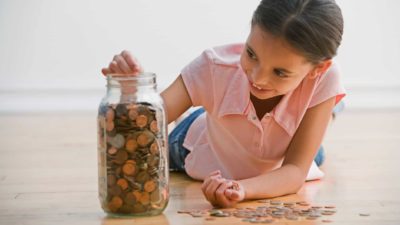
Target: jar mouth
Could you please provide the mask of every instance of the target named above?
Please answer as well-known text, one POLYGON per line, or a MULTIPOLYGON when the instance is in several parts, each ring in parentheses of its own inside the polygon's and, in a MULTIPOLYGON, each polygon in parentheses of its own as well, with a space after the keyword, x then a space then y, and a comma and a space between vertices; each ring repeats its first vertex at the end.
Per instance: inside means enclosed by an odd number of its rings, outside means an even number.
POLYGON ((128 91, 129 92, 133 93, 139 88, 143 89, 144 87, 145 89, 152 88, 156 88, 156 74, 151 72, 143 72, 138 74, 131 73, 133 74, 126 74, 118 73, 108 74, 107 77, 107 87, 111 89, 118 89, 122 88, 124 92, 126 92, 131 88, 132 90, 128 91))
POLYGON ((156 74, 152 72, 142 72, 140 73, 135 73, 127 74, 117 73, 107 74, 107 79, 108 81, 112 80, 117 81, 137 81, 150 79, 154 79, 156 76, 156 74))

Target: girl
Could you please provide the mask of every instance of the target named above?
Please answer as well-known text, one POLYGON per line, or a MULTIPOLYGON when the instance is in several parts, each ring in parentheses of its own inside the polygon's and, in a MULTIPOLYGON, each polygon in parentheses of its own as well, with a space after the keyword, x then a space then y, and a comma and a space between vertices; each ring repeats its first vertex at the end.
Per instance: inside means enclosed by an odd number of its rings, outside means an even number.
MULTIPOLYGON (((169 122, 174 121, 191 106, 203 106, 185 119, 174 129, 169 138, 170 164, 171 169, 184 171, 194 179, 203 180, 202 189, 206 199, 215 206, 230 207, 241 200, 274 197, 297 192, 306 179, 314 179, 322 176, 316 166, 314 160, 320 161, 322 151, 317 153, 331 117, 332 110, 345 94, 340 82, 338 71, 331 63, 340 44, 343 31, 343 23, 341 11, 334 0, 262 0, 253 15, 250 33, 245 44, 234 44, 208 49, 184 68, 176 80, 161 94, 164 99, 169 122)), ((123 51, 101 72, 105 75, 111 73, 134 74, 140 73, 143 69, 134 57, 127 51, 123 51)))

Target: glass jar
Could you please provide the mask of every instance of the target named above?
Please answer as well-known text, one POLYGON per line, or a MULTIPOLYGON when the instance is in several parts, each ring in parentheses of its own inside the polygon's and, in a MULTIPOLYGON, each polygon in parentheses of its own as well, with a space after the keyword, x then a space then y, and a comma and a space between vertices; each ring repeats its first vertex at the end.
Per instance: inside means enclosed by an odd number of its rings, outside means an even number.
POLYGON ((98 167, 99 197, 103 210, 107 213, 118 216, 122 215, 137 216, 156 215, 161 213, 167 205, 169 198, 169 180, 167 138, 167 119, 162 99, 156 90, 156 75, 152 73, 143 73, 138 75, 123 75, 113 74, 107 76, 107 94, 101 101, 98 112, 98 167))

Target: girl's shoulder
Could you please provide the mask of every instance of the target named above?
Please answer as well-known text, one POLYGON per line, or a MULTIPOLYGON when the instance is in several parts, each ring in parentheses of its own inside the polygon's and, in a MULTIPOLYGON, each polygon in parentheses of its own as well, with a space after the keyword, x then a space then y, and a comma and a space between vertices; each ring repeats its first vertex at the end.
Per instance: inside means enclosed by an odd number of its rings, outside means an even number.
POLYGON ((210 48, 205 50, 204 53, 211 63, 218 65, 227 66, 235 66, 233 67, 239 66, 240 62, 240 57, 243 51, 244 47, 244 43, 235 43, 233 44, 229 44, 217 46, 210 48))

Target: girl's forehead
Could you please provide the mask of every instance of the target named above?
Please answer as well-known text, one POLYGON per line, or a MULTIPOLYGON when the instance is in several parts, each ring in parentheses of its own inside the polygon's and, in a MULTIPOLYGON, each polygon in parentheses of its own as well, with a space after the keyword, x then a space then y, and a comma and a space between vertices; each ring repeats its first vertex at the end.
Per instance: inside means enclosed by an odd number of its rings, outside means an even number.
POLYGON ((262 29, 257 25, 253 25, 249 36, 247 40, 246 45, 254 51, 259 59, 262 60, 267 57, 270 61, 273 57, 276 60, 295 63, 300 65, 308 62, 304 56, 295 49, 282 37, 278 37, 262 29))

